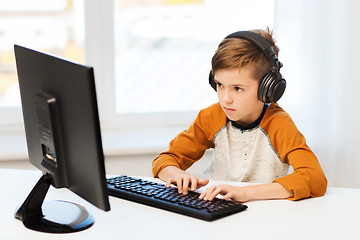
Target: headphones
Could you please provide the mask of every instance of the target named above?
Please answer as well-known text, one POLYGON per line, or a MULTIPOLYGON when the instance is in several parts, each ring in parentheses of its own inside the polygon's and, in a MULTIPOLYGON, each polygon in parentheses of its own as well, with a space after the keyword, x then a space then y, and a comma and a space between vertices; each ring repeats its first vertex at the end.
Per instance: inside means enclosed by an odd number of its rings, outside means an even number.
MULTIPOLYGON (((224 39, 233 38, 238 38, 250 41, 260 49, 269 60, 272 68, 270 72, 266 74, 260 82, 258 90, 258 99, 263 102, 266 103, 276 102, 280 99, 284 92, 286 87, 286 82, 283 78, 279 71, 283 65, 278 59, 269 41, 260 35, 254 32, 248 31, 238 31, 229 35, 224 39)), ((214 90, 217 91, 216 85, 212 71, 210 71, 209 78, 209 83, 214 90)))

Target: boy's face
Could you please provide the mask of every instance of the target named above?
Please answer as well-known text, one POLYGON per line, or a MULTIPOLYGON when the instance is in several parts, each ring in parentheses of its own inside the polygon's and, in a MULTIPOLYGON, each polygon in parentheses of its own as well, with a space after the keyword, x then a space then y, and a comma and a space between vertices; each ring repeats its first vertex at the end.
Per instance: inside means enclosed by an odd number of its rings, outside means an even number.
POLYGON ((243 126, 246 126, 254 122, 261 115, 263 108, 263 104, 257 97, 259 81, 253 77, 252 67, 244 67, 240 69, 220 69, 215 71, 214 78, 217 85, 217 92, 219 101, 222 108, 226 115, 230 120, 234 121, 243 126))

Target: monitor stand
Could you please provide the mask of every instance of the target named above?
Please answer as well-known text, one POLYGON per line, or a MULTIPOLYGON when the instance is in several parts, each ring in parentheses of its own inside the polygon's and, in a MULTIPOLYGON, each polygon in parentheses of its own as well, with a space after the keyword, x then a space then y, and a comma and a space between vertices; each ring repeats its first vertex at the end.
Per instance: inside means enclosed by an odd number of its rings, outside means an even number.
POLYGON ((94 220, 92 216, 84 207, 77 204, 64 201, 44 201, 46 195, 51 184, 49 175, 43 175, 32 190, 22 205, 15 214, 15 218, 21 220, 26 227, 30 229, 42 232, 55 233, 69 233, 84 230, 92 226, 94 222, 94 220))

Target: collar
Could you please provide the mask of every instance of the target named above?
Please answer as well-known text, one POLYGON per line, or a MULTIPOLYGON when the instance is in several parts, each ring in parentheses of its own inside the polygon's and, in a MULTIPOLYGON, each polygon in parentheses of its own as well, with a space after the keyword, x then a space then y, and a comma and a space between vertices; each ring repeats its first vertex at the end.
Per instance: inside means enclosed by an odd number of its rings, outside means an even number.
POLYGON ((239 124, 234 121, 232 121, 230 120, 233 127, 237 128, 243 131, 246 130, 252 129, 258 126, 262 120, 267 108, 268 108, 268 105, 264 103, 263 110, 261 114, 257 120, 250 124, 246 126, 243 126, 239 124))

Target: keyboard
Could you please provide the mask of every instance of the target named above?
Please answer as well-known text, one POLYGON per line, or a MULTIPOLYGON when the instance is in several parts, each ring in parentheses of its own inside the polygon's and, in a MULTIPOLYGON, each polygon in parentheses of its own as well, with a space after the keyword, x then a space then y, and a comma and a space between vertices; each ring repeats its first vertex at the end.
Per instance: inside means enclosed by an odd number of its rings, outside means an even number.
POLYGON ((189 191, 187 195, 178 193, 177 188, 173 187, 166 188, 164 184, 157 183, 137 178, 124 175, 119 176, 107 179, 107 186, 109 195, 120 198, 143 204, 155 207, 177 213, 208 221, 211 221, 237 213, 247 209, 247 206, 239 202, 217 198, 211 201, 206 201, 198 198, 201 193, 189 191))

